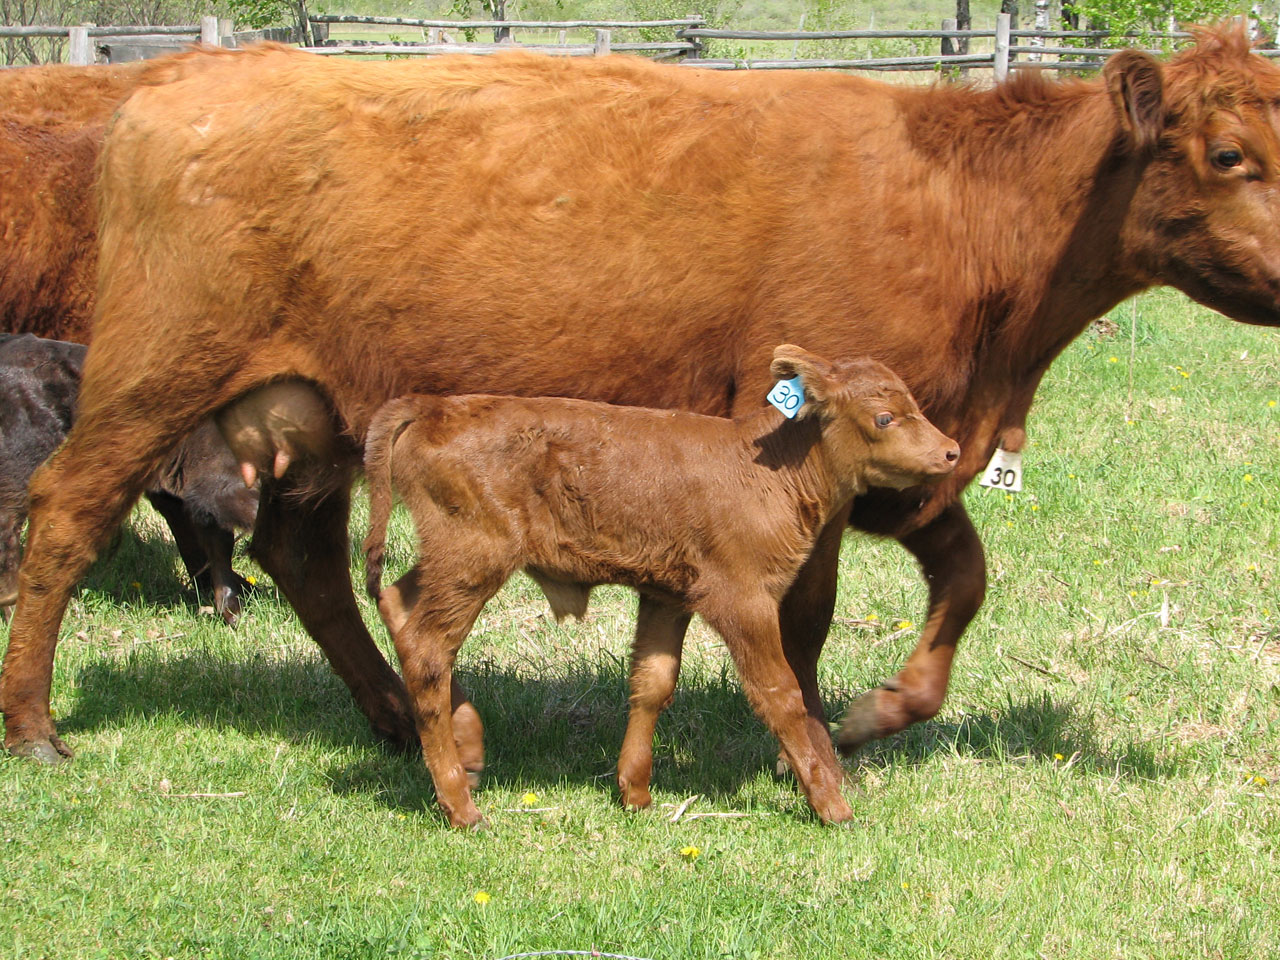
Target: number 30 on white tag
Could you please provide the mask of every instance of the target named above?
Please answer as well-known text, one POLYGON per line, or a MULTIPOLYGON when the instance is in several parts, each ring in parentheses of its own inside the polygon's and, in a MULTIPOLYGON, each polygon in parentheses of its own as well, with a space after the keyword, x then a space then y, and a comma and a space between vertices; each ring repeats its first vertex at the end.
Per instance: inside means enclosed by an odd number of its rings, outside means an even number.
POLYGON ((767 396, 767 400, 779 410, 788 418, 794 418, 804 403, 804 394, 802 378, 798 376, 788 380, 779 380, 767 396))
POLYGON ((997 488, 1011 492, 1018 492, 1022 490, 1022 452, 1012 452, 997 448, 980 481, 980 486, 997 488))

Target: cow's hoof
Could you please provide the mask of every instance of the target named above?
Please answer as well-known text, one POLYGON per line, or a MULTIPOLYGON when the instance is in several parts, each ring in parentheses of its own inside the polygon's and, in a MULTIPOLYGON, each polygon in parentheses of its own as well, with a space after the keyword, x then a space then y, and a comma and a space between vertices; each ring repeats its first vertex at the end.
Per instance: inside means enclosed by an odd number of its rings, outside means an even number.
POLYGON ((34 740, 20 741, 8 747, 8 752, 15 757, 25 757, 47 765, 58 765, 66 762, 72 758, 72 751, 56 736, 43 740, 34 740))
POLYGON ((775 776, 779 778, 788 778, 792 776, 792 770, 789 763, 783 755, 779 754, 776 761, 775 768, 775 776))
POLYGON ((879 737, 879 724, 875 690, 864 694, 852 703, 846 712, 836 737, 836 745, 842 755, 850 755, 865 744, 879 737))

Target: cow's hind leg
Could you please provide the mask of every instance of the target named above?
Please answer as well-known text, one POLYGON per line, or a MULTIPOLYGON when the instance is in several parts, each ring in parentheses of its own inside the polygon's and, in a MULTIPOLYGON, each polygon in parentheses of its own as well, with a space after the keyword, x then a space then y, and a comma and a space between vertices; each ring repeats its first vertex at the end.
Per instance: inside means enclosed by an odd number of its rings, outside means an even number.
POLYGON ((870 740, 884 737, 937 714, 946 693, 957 641, 982 604, 985 592, 985 563, 981 542, 961 504, 953 504, 930 524, 900 540, 917 557, 930 591, 928 620, 918 644, 900 672, 877 689, 860 696, 847 710, 837 739, 841 752, 851 752, 870 740))
POLYGON ((270 575, 298 615, 308 633, 318 643, 378 735, 408 748, 416 741, 416 730, 404 685, 377 648, 360 615, 350 581, 348 540, 349 490, 345 485, 318 498, 301 499, 287 478, 282 481, 264 480, 251 549, 252 555, 270 575))
POLYGON ((670 704, 679 673, 683 641, 690 619, 688 612, 641 594, 630 675, 630 712, 618 764, 617 780, 623 805, 629 809, 642 809, 652 804, 649 788, 652 769, 652 741, 660 713, 670 704))
MULTIPOLYGON (((58 630, 73 588, 109 540, 141 492, 150 470, 180 432, 163 429, 154 422, 94 416, 97 409, 112 408, 82 394, 80 420, 61 449, 33 475, 29 487, 28 542, 19 576, 19 597, 0 680, 0 701, 6 724, 5 746, 11 753, 54 763, 72 754, 57 736, 48 705, 58 630)), ((130 407, 120 399, 121 410, 130 407)))

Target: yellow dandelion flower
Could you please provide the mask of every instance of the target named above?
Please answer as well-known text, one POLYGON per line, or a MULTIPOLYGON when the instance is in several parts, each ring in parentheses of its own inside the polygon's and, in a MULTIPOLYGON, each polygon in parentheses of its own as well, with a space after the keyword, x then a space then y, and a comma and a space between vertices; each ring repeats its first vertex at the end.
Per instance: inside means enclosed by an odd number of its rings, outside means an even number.
POLYGON ((870 613, 865 618, 867 621, 874 622, 879 620, 879 616, 874 613, 870 613))
POLYGON ((1273 400, 1272 400, 1267 403, 1269 408, 1273 408, 1277 406, 1277 401, 1273 400))
POLYGON ((909 883, 906 881, 902 881, 900 885, 903 890, 907 890, 909 887, 909 883))
POLYGON ((475 893, 473 898, 476 903, 482 906, 488 904, 491 900, 490 894, 485 891, 481 890, 475 893))
POLYGON ((895 625, 895 629, 904 630, 908 630, 914 628, 914 622, 907 620, 900 620, 895 625))
POLYGON ((135 589, 140 589, 142 585, 140 581, 134 580, 131 585, 135 589))
POLYGON ((1246 473, 1243 478, 1244 482, 1248 483, 1253 481, 1253 475, 1249 473, 1246 473))
POLYGON ((1249 782, 1255 785, 1264 787, 1268 785, 1268 780, 1265 776, 1259 775, 1255 775, 1251 777, 1249 782))
POLYGON ((1117 363, 1119 359, 1115 356, 1111 356, 1107 359, 1109 363, 1117 363))
POLYGON ((1189 378, 1189 374, 1185 371, 1179 371, 1180 375, 1184 378, 1189 378))
POLYGON ((699 847, 692 845, 688 845, 681 848, 679 852, 682 858, 689 862, 693 862, 700 856, 701 852, 699 847))
POLYGON ((1039 510, 1039 506, 1038 504, 1034 504, 1030 507, 1033 512, 1039 510))
POLYGON ((1256 571, 1258 568, 1256 563, 1251 563, 1246 569, 1249 571, 1256 571))
POLYGON ((1132 597, 1136 597, 1137 595, 1137 591, 1132 590, 1130 591, 1129 592, 1129 596, 1132 597))
POLYGON ((255 575, 250 575, 245 578, 246 582, 251 586, 255 586, 257 583, 257 579, 255 575))
POLYGON ((531 806, 538 802, 539 798, 537 794, 532 792, 527 792, 521 797, 522 803, 526 806, 531 806))
POLYGON ((1063 753, 1054 753, 1054 757, 1055 761, 1061 761, 1065 759, 1063 753))
POLYGON ((1100 565, 1102 564, 1102 560, 1100 559, 1096 559, 1093 561, 1094 565, 1100 565))
POLYGON ((1011 529, 1014 525, 1015 524, 1011 521, 1006 521, 1006 526, 1011 529))

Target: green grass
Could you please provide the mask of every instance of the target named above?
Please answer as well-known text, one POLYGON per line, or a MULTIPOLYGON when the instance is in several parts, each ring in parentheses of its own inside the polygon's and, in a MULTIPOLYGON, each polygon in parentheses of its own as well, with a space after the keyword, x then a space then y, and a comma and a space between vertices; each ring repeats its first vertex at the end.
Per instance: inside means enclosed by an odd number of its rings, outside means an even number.
MULTIPOLYGON (((943 714, 862 754, 849 765, 855 825, 839 830, 818 825, 792 783, 771 776, 775 745, 748 708, 715 637, 695 622, 681 687, 656 736, 655 809, 629 816, 616 805, 612 772, 625 718, 625 661, 635 602, 624 590, 600 590, 586 623, 557 627, 528 582, 513 582, 490 606, 464 650, 463 677, 486 721, 489 766, 478 801, 492 828, 477 836, 445 828, 420 761, 385 751, 264 577, 237 632, 226 630, 177 587, 176 560, 155 517, 143 514, 77 595, 63 630, 54 682, 54 712, 78 759, 59 770, 0 760, 0 957, 491 958, 532 950, 591 949, 648 958, 1263 958, 1276 956, 1280 782, 1280 490, 1280 342, 1274 332, 1235 325, 1163 292, 1113 311, 1118 330, 1086 333, 1049 371, 1031 418, 1023 495, 971 489, 965 497, 988 548, 989 598, 964 640, 943 714), (673 824, 672 807, 695 793, 701 797, 673 824), (1137 318, 1131 401, 1128 336, 1137 318)), ((832 714, 902 664, 923 614, 924 591, 910 560, 898 546, 850 536, 843 551, 838 612, 820 674, 832 714)), ((408 525, 398 518, 392 565, 409 563, 408 525)))

